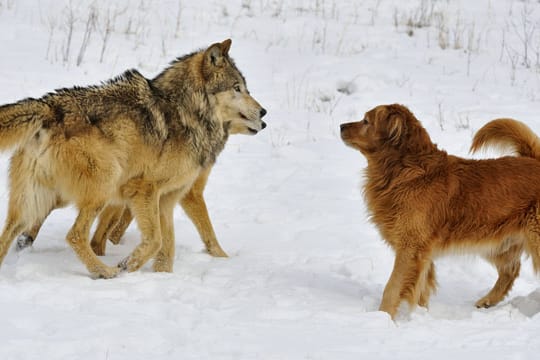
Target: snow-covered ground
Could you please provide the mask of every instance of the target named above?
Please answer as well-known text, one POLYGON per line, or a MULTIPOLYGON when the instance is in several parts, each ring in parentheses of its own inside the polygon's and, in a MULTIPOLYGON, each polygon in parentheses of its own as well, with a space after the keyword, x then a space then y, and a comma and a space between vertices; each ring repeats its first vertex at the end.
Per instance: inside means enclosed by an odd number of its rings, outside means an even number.
MULTIPOLYGON (((428 310, 419 308, 393 322, 388 315, 377 310, 394 257, 367 219, 360 188, 364 157, 341 143, 338 124, 362 118, 364 112, 380 103, 404 103, 419 117, 440 147, 456 155, 467 156, 472 134, 487 121, 501 116, 519 118, 540 134, 540 4, 536 1, 486 0, 471 1, 401 0, 340 1, 334 0, 151 1, 143 0, 106 1, 0 0, 0 104, 30 96, 37 97, 55 88, 98 83, 134 66, 151 78, 177 56, 228 38, 233 38, 231 54, 246 77, 251 93, 268 111, 268 128, 255 137, 239 136, 231 138, 214 169, 205 194, 218 239, 231 258, 218 260, 205 254, 195 229, 179 208, 175 215, 177 250, 174 274, 154 274, 148 265, 140 271, 109 280, 92 280, 63 239, 75 217, 74 209, 58 210, 47 220, 34 247, 18 254, 12 248, 0 269, 0 359, 480 359, 537 359, 540 349, 540 279, 533 274, 529 260, 525 258, 522 273, 506 300, 492 309, 475 309, 474 302, 488 291, 496 280, 496 271, 475 257, 447 258, 437 261, 439 289, 428 310), (82 45, 88 23, 89 45, 82 45)), ((132 225, 120 246, 109 245, 105 263, 116 264, 138 243, 138 230, 132 225)), ((0 220, 5 219, 8 191, 6 182, 9 154, 1 155, 0 220)))

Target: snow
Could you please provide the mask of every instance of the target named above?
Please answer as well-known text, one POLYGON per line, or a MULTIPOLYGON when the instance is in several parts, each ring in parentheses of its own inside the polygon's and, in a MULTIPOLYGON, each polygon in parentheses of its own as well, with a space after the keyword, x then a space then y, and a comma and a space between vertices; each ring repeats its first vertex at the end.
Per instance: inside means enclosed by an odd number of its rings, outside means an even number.
MULTIPOLYGON (((479 359, 536 359, 540 350, 540 283, 525 258, 521 274, 507 298, 493 309, 476 309, 473 303, 490 289, 497 277, 494 268, 473 256, 443 258, 436 262, 439 288, 428 309, 402 310, 396 322, 377 310, 394 258, 367 217, 361 191, 364 157, 341 143, 338 124, 361 119, 365 111, 381 103, 404 103, 420 118, 437 145, 453 154, 467 157, 472 134, 487 121, 500 116, 521 119, 540 135, 540 29, 540 3, 531 1, 482 0, 476 1, 395 0, 349 1, 158 1, 138 0, 104 1, 0 0, 0 104, 30 96, 37 97, 55 88, 98 83, 133 67, 152 78, 173 58, 229 37, 233 39, 231 54, 246 77, 251 94, 268 110, 266 129, 254 137, 232 136, 213 170, 205 195, 218 240, 231 257, 221 260, 206 255, 194 227, 179 208, 175 213, 176 253, 173 274, 154 274, 150 267, 110 280, 93 280, 64 240, 76 214, 72 208, 57 210, 47 220, 33 248, 17 253, 12 247, 0 269, 0 359, 479 359), (90 9, 97 13, 97 22, 80 67, 76 63, 90 9), (107 13, 115 26, 100 62, 107 13), (74 20, 70 52, 66 55, 70 13, 74 20), (426 26, 409 28, 408 22, 426 26)), ((109 245, 104 262, 115 265, 139 242, 139 231, 132 225, 119 246, 109 245)), ((8 190, 6 186, 9 152, 1 156, 0 219, 5 219, 8 190)))

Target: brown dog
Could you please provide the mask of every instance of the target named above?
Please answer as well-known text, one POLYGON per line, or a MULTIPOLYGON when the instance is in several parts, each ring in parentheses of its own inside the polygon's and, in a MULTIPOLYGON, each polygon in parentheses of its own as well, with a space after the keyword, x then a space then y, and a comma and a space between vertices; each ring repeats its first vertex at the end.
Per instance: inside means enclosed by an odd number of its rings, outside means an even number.
POLYGON ((364 193, 371 219, 396 255, 394 267, 383 294, 380 310, 387 312, 394 318, 402 300, 406 300, 410 306, 427 306, 430 295, 436 288, 434 258, 450 253, 479 253, 496 267, 499 277, 492 290, 475 304, 479 307, 490 307, 501 301, 511 288, 520 270, 520 258, 523 251, 531 255, 535 272, 540 271, 540 158, 538 148, 539 140, 527 127, 516 121, 506 119, 495 120, 478 131, 472 146, 473 152, 485 145, 511 145, 524 157, 507 157, 485 160, 469 160, 450 155, 438 149, 420 123, 406 107, 396 104, 379 106, 367 112, 363 121, 341 125, 341 137, 346 144, 360 151, 368 160, 364 193))

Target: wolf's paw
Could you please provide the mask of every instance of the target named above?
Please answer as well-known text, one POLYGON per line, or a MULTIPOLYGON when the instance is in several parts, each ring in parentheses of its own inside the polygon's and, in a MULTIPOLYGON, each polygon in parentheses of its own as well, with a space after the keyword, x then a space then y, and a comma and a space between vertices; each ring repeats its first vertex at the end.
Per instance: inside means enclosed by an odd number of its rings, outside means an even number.
POLYGON ((117 267, 101 266, 99 268, 95 269, 91 272, 91 277, 95 279, 110 279, 116 277, 121 270, 121 269, 117 267))
POLYGON ((130 257, 128 256, 118 263, 117 267, 122 271, 128 271, 128 263, 130 259, 130 257))
POLYGON ((21 251, 26 248, 32 246, 34 239, 26 233, 23 233, 17 237, 16 244, 16 251, 21 251))
POLYGON ((214 257, 228 257, 228 255, 219 247, 215 248, 210 248, 207 250, 210 255, 214 257))
POLYGON ((171 261, 167 260, 160 259, 156 259, 153 265, 153 270, 156 272, 169 272, 169 273, 173 272, 173 265, 171 261))
POLYGON ((119 269, 123 270, 121 271, 133 272, 139 269, 142 265, 138 259, 131 256, 129 256, 125 258, 117 265, 119 269))

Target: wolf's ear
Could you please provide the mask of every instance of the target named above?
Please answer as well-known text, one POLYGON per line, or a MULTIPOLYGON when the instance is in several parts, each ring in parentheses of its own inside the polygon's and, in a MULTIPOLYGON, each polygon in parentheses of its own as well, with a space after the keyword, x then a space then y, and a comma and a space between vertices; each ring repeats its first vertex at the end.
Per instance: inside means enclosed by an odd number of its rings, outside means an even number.
POLYGON ((226 39, 221 43, 222 49, 222 53, 224 56, 228 56, 229 51, 232 43, 232 40, 230 39, 226 39))
POLYGON ((221 43, 216 43, 210 46, 205 52, 205 59, 206 63, 215 66, 222 66, 224 58, 228 56, 228 53, 232 42, 229 38, 221 43))

